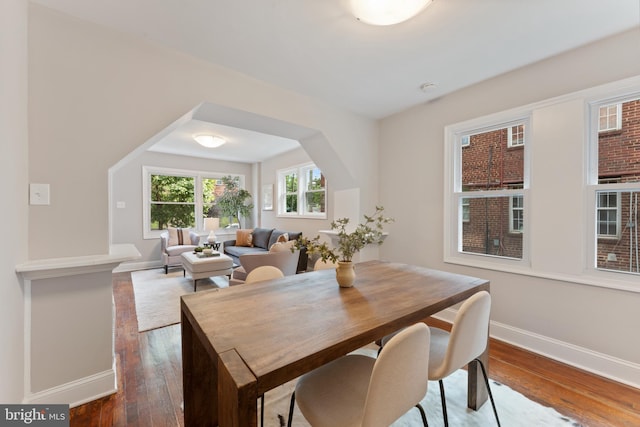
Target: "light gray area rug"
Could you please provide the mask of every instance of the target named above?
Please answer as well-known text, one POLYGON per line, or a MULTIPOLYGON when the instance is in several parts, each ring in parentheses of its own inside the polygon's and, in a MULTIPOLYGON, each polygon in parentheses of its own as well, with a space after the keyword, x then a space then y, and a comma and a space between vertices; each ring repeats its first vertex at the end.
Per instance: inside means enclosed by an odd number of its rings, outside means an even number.
MULTIPOLYGON (((163 268, 147 270, 135 271, 131 273, 134 293, 136 312, 138 323, 138 331, 140 332, 180 323, 180 296, 193 293, 193 280, 188 276, 183 278, 183 272, 179 269, 170 270, 166 276, 163 268)), ((217 278, 199 279, 197 285, 197 292, 229 286, 225 277, 217 278)))
MULTIPOLYGON (((542 406, 504 385, 491 381, 491 386, 502 426, 517 427, 579 427, 580 423, 562 415, 552 408, 542 406)), ((466 390, 467 382, 467 371, 459 370, 444 380, 448 411, 449 425, 453 427, 491 427, 497 425, 490 402, 483 405, 478 412, 466 408, 467 398, 466 390)), ((291 393, 296 384, 294 380, 265 394, 265 427, 278 427, 286 424, 289 408, 291 393)), ((430 381, 427 394, 422 402, 430 427, 439 427, 444 426, 438 383, 430 381)), ((419 411, 414 408, 394 423, 391 427, 418 427, 423 425, 419 411)), ((297 407, 294 411, 293 426, 309 426, 297 407)), ((371 347, 357 352, 375 356, 376 350, 371 347)))

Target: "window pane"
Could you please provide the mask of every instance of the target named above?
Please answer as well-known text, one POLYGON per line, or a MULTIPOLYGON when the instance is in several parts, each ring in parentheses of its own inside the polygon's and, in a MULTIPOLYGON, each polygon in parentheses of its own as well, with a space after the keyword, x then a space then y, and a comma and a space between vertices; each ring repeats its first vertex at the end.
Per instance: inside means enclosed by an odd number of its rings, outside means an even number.
MULTIPOLYGON (((462 252, 492 255, 522 259, 522 246, 523 232, 514 233, 510 231, 513 227, 510 223, 511 200, 521 198, 522 196, 513 197, 507 196, 487 197, 465 198, 468 202, 469 218, 468 222, 463 219, 462 230, 462 252)), ((518 230, 522 230, 524 218, 521 210, 517 217, 511 221, 516 221, 518 230)))
POLYGON ((150 208, 151 214, 151 230, 162 230, 168 227, 191 228, 195 227, 195 206, 192 204, 151 204, 150 208))
POLYGON ((472 135, 469 138, 471 143, 461 150, 461 182, 463 191, 495 190, 509 188, 522 188, 524 179, 524 150, 520 148, 508 148, 509 135, 513 128, 524 130, 524 125, 518 125, 472 135))
POLYGON ((285 180, 285 191, 288 193, 297 193, 298 189, 298 185, 297 174, 293 173, 291 174, 286 175, 285 180))
POLYGON ((195 178, 191 177, 160 175, 151 175, 150 202, 150 230, 163 230, 170 226, 175 227, 195 227, 195 178))
POLYGON ((216 198, 223 194, 225 186, 221 180, 213 178, 202 178, 202 197, 203 201, 202 212, 203 217, 220 218, 220 212, 215 203, 216 198))
POLYGON ((285 212, 290 213, 298 212, 297 211, 297 195, 287 195, 286 197, 286 201, 285 212))
POLYGON ((597 241, 597 252, 596 256, 597 268, 629 272, 640 274, 640 246, 638 240, 640 233, 637 228, 639 217, 638 208, 640 204, 640 188, 632 191, 610 192, 598 192, 598 202, 606 201, 608 205, 599 204, 597 214, 599 237, 597 241))
POLYGON ((323 213, 325 210, 325 191, 315 191, 313 192, 305 192, 305 201, 306 213, 323 213))
POLYGON ((195 200, 194 192, 195 188, 195 179, 192 177, 172 176, 162 175, 151 175, 151 201, 162 202, 186 202, 193 203, 195 200))
POLYGON ((319 168, 313 168, 308 171, 307 182, 307 190, 319 190, 324 189, 325 185, 325 181, 324 177, 321 172, 319 168))
MULTIPOLYGON (((621 104, 621 126, 619 132, 610 132, 598 134, 598 183, 610 183, 614 181, 619 183, 640 182, 640 99, 635 99, 621 104)), ((616 118, 616 105, 600 107, 600 130, 602 130, 603 121, 607 123, 607 129, 615 129, 617 125, 616 118), (603 117, 604 111, 610 115, 603 117)))

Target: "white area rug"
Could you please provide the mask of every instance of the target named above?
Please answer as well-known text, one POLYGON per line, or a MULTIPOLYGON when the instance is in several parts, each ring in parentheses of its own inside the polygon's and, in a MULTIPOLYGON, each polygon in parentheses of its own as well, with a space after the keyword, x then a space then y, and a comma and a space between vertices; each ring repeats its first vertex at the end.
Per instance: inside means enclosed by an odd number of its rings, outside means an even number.
MULTIPOLYGON (((166 276, 163 268, 158 269, 135 271, 131 273, 134 293, 136 312, 138 323, 138 331, 140 332, 180 323, 180 296, 193 293, 193 280, 188 276, 183 278, 183 272, 179 269, 170 270, 166 276)), ((197 283, 197 292, 228 286, 227 279, 223 277, 217 278, 199 279, 197 283)))
MULTIPOLYGON (((504 385, 491 381, 491 387, 502 426, 515 427, 579 427, 579 423, 558 413, 555 409, 542 406, 504 385)), ((459 370, 444 380, 447 403, 449 425, 453 427, 488 427, 497 426, 490 401, 483 405, 478 412, 466 408, 467 398, 466 390, 467 380, 467 371, 459 370)), ((278 427, 287 423, 291 393, 295 385, 295 380, 265 394, 265 427, 278 427)), ((429 427, 439 427, 444 426, 438 383, 430 381, 427 394, 421 403, 426 412, 429 427)), ((414 408, 394 423, 391 427, 418 427, 423 425, 419 411, 414 408)), ((293 426, 309 426, 297 407, 294 411, 293 426)), ((375 356, 376 349, 358 350, 357 352, 375 356)))

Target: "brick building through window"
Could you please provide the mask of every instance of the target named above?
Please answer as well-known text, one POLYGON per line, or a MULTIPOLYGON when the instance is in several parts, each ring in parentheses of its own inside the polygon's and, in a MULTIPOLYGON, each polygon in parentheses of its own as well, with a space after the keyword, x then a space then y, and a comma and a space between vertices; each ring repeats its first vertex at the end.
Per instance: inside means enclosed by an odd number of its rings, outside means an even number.
MULTIPOLYGON (((599 107, 598 149, 598 184, 619 184, 640 182, 640 98, 629 101, 599 107)), ((638 272, 640 268, 638 241, 638 216, 639 192, 635 190, 624 191, 617 189, 598 191, 596 204, 597 232, 597 268, 638 272)))
POLYGON ((469 143, 461 146, 461 182, 463 192, 468 192, 469 196, 462 199, 463 216, 462 233, 462 252, 518 258, 522 258, 525 213, 523 207, 523 195, 517 192, 507 195, 501 194, 494 196, 489 193, 493 190, 514 190, 523 189, 524 179, 524 161, 525 125, 522 123, 468 136, 469 143), (480 198, 472 193, 479 191, 484 192, 480 198))

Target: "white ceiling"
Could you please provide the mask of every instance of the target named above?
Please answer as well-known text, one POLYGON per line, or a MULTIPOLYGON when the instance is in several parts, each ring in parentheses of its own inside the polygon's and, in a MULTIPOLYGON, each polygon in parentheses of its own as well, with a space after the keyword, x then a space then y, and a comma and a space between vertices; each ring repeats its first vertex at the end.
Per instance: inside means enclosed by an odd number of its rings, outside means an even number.
POLYGON ((395 26, 377 27, 358 22, 350 13, 348 0, 30 0, 82 19, 142 37, 251 76, 372 118, 381 118, 492 77, 611 35, 640 25, 640 0, 436 0, 417 17, 395 26), (419 86, 426 82, 435 84, 424 92, 419 86))

